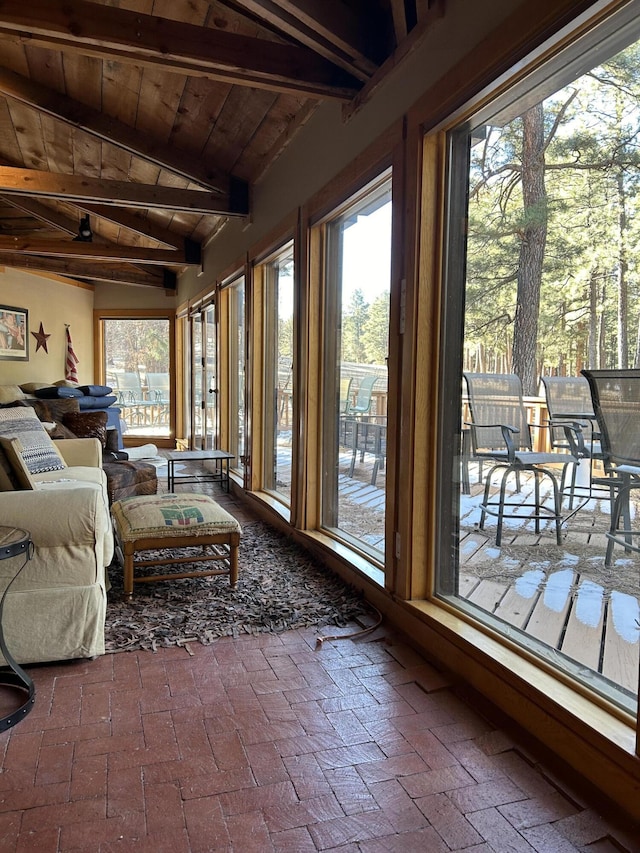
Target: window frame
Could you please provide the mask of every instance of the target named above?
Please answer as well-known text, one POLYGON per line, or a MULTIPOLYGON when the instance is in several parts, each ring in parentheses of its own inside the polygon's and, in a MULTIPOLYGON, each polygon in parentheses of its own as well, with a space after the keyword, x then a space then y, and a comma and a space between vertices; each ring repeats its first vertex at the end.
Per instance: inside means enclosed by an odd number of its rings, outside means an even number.
MULTIPOLYGON (((407 491, 418 497, 407 513, 413 549, 407 599, 407 629, 422 647, 429 648, 472 688, 483 694, 595 784, 608 789, 631 813, 637 809, 624 785, 615 784, 618 776, 637 781, 637 756, 640 752, 639 716, 630 715, 593 694, 587 695, 527 653, 433 597, 434 577, 439 551, 435 544, 438 528, 439 472, 444 464, 439 458, 437 437, 442 435, 446 422, 440 347, 445 296, 440 283, 446 263, 444 209, 448 177, 446 167, 446 132, 462 122, 493 98, 537 68, 543 59, 560 55, 575 36, 577 53, 584 49, 583 37, 589 33, 597 40, 597 25, 615 14, 624 3, 600 4, 578 16, 565 10, 564 30, 561 25, 563 10, 553 10, 558 13, 504 56, 500 27, 485 44, 471 50, 466 59, 423 95, 407 116, 407 167, 410 187, 415 178, 415 204, 408 203, 406 327, 415 348, 407 374, 417 400, 427 403, 412 408, 410 451, 415 462, 408 471, 407 491), (460 80, 464 71, 465 85, 448 87, 450 80, 460 80), (445 104, 439 93, 455 92, 445 104)), ((504 24, 504 31, 513 32, 521 11, 504 24)))
POLYGON ((105 341, 104 336, 104 321, 115 320, 167 320, 169 329, 169 354, 168 358, 170 389, 170 405, 169 434, 165 436, 141 433, 129 438, 126 433, 122 436, 125 447, 140 443, 146 439, 163 449, 175 447, 177 411, 179 404, 177 393, 178 383, 176 377, 177 362, 176 353, 176 311, 172 309, 167 310, 157 309, 122 309, 95 309, 93 318, 94 334, 94 372, 96 384, 106 385, 106 366, 104 362, 105 341))

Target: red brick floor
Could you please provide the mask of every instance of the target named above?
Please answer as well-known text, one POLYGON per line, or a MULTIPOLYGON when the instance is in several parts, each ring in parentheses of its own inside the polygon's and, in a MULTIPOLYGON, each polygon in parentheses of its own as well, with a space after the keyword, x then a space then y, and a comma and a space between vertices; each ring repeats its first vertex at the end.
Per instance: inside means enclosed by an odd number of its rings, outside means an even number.
POLYGON ((391 637, 330 643, 315 651, 315 632, 309 629, 276 635, 220 640, 211 645, 106 655, 96 660, 30 668, 38 690, 33 712, 0 737, 0 851, 115 851, 184 852, 225 851, 296 853, 314 851, 438 853, 451 850, 565 853, 640 850, 632 835, 610 823, 507 736, 458 699, 443 677, 405 645, 391 637))
POLYGON ((301 853, 338 850, 347 853, 443 853, 451 850, 478 853, 547 853, 640 851, 636 832, 604 818, 597 808, 518 743, 461 700, 446 678, 384 627, 362 639, 328 642, 316 650, 316 631, 308 629, 277 635, 219 639, 214 644, 106 655, 96 660, 30 667, 38 691, 32 712, 0 738, 0 851, 185 853, 301 853))

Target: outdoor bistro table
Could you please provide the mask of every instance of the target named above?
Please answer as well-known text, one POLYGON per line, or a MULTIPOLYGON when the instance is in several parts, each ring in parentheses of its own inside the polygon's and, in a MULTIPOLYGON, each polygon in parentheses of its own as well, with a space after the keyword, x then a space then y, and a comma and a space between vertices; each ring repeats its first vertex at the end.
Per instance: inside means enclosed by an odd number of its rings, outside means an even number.
POLYGON ((33 546, 29 533, 25 530, 8 526, 0 526, 0 560, 10 559, 17 556, 24 555, 24 562, 9 582, 0 600, 0 649, 11 672, 0 670, 0 686, 14 687, 27 692, 27 700, 16 710, 0 719, 0 733, 12 727, 29 713, 35 702, 35 687, 31 678, 14 660, 6 646, 2 624, 3 609, 6 595, 13 581, 31 558, 33 546))
POLYGON ((168 488, 170 492, 174 491, 176 482, 185 483, 220 482, 225 491, 229 492, 229 461, 235 458, 234 454, 221 450, 199 450, 171 451, 166 454, 168 462, 168 488), (175 463, 192 462, 193 461, 214 461, 214 471, 196 474, 190 473, 175 475, 175 463))

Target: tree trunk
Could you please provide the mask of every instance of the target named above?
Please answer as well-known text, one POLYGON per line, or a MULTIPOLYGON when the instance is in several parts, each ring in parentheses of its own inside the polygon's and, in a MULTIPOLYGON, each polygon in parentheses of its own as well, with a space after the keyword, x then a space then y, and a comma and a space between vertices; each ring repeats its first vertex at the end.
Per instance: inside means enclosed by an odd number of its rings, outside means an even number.
POLYGON ((598 350, 598 268, 592 268, 589 285, 589 328, 588 351, 588 367, 593 368, 599 367, 598 350))
POLYGON ((623 369, 628 368, 629 359, 627 325, 628 303, 628 283, 627 276, 628 266, 626 196, 623 173, 619 170, 616 181, 618 204, 618 252, 617 283, 618 297, 617 316, 618 338, 618 368, 623 369))
MULTIPOLYGON (((606 337, 606 330, 605 313, 603 309, 600 313, 598 332, 598 357, 597 368, 607 368, 605 343, 606 337)), ((602 291, 601 305, 604 307, 607 296, 606 289, 606 284, 603 284, 602 291)))
POLYGON ((536 373, 536 353, 542 273, 547 233, 547 198, 545 186, 544 135, 544 116, 542 103, 530 108, 522 117, 523 131, 522 160, 523 225, 521 238, 517 284, 517 297, 514 324, 513 351, 513 370, 520 377, 525 395, 537 394, 538 380, 536 373))

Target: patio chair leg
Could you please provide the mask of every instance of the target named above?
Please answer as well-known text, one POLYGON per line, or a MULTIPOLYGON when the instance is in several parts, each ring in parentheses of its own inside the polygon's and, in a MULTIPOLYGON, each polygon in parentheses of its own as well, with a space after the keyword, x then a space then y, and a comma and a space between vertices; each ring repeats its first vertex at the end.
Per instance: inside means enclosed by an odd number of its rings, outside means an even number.
POLYGON ((621 502, 622 488, 616 497, 612 508, 609 533, 607 535, 608 540, 605 559, 605 567, 611 567, 613 554, 613 550, 615 543, 615 535, 618 529, 622 506, 621 502))
POLYGON ((520 472, 516 470, 516 493, 520 495, 521 489, 521 483, 520 472))
POLYGON ((551 480, 554 498, 555 519, 556 529, 556 538, 558 546, 562 544, 562 519, 561 515, 562 501, 562 494, 559 490, 557 481, 553 475, 549 472, 549 476, 551 480))
MULTIPOLYGON (((501 479, 499 504, 497 520, 496 541, 496 545, 500 547, 502 534, 504 511, 504 507, 507 479, 511 469, 506 469, 501 479)), ((518 477, 518 472, 516 472, 516 477, 518 477)))
POLYGON ((486 511, 490 495, 490 488, 492 471, 496 469, 492 469, 486 477, 484 494, 483 501, 481 505, 481 513, 479 525, 479 530, 484 530, 487 512, 486 511))
POLYGON ((535 519, 534 529, 537 536, 540 532, 540 478, 543 472, 540 472, 534 469, 534 500, 535 504, 534 509, 534 521, 535 519))

